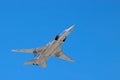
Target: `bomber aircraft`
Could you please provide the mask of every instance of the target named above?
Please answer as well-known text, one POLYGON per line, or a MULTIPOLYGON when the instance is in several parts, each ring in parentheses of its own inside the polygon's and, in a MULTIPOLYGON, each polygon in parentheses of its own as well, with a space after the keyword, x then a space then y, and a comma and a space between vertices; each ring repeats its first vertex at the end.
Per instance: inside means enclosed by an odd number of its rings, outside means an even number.
POLYGON ((73 62, 75 61, 71 58, 70 58, 64 54, 63 53, 61 47, 62 45, 65 41, 68 35, 70 34, 74 27, 74 25, 71 26, 71 27, 67 29, 62 33, 58 35, 50 42, 48 42, 50 43, 40 48, 25 49, 16 50, 12 50, 12 52, 20 52, 29 53, 33 53, 34 55, 34 59, 24 63, 26 64, 30 64, 44 67, 45 69, 46 65, 46 61, 49 57, 53 56, 58 57, 62 59, 67 60, 73 62))

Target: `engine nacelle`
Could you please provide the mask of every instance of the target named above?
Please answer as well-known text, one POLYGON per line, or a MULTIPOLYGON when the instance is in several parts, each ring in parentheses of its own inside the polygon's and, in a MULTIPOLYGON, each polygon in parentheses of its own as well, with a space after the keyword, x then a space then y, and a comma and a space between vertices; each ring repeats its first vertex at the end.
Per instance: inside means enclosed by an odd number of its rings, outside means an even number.
POLYGON ((59 35, 58 34, 55 38, 55 40, 58 40, 59 39, 59 35))
POLYGON ((68 37, 64 37, 66 38, 62 41, 65 42, 67 38, 68 37))

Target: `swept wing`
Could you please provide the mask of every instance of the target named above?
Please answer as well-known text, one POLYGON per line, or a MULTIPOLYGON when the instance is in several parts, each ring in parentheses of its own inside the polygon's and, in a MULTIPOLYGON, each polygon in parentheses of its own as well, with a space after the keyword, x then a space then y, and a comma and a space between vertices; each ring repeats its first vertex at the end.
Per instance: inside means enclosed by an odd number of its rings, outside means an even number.
POLYGON ((34 48, 28 49, 24 49, 12 50, 12 52, 18 52, 31 53, 36 53, 41 54, 38 52, 41 52, 45 50, 46 50, 47 46, 44 46, 40 48, 34 48))
POLYGON ((74 60, 66 55, 62 52, 61 48, 59 48, 58 51, 54 56, 58 57, 62 59, 67 60, 73 62, 74 62, 74 60))

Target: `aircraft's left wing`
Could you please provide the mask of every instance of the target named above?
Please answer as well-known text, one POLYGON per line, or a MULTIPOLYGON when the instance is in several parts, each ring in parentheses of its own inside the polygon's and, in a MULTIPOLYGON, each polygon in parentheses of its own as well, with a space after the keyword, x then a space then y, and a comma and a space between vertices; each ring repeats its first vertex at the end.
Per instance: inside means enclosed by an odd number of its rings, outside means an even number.
POLYGON ((33 49, 24 49, 16 50, 12 50, 12 52, 19 52, 30 53, 34 53, 32 52, 36 49, 31 48, 33 49))
POLYGON ((45 50, 47 47, 48 46, 42 46, 44 47, 37 48, 25 49, 12 50, 12 52, 18 52, 31 53, 35 53, 33 52, 38 53, 40 54, 40 52, 45 50))
POLYGON ((73 62, 75 61, 73 59, 69 57, 64 54, 63 53, 60 47, 59 52, 57 52, 54 56, 58 57, 62 59, 67 60, 73 62))

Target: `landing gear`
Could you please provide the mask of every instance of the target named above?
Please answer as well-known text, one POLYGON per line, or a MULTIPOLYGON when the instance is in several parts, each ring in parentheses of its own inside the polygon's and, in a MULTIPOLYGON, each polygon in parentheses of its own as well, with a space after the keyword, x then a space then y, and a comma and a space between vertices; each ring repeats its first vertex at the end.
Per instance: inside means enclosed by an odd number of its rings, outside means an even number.
POLYGON ((34 62, 33 65, 35 65, 34 62))
POLYGON ((36 66, 39 66, 37 63, 36 66))
POLYGON ((33 65, 40 66, 38 64, 34 64, 33 62, 33 65))
POLYGON ((36 48, 33 52, 33 53, 37 53, 36 48))

